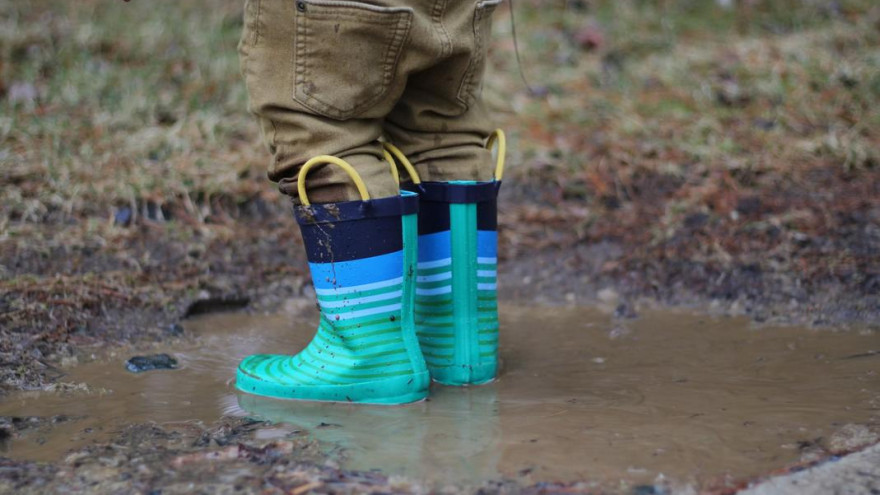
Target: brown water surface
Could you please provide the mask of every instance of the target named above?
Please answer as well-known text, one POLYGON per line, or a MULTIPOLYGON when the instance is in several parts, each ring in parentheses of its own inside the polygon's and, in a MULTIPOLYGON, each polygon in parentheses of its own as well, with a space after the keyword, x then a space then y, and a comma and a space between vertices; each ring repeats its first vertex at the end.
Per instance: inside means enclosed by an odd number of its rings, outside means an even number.
POLYGON ((53 461, 71 448, 108 438, 127 424, 142 422, 174 423, 188 421, 212 422, 222 415, 254 415, 279 423, 258 432, 263 437, 293 434, 313 435, 348 469, 378 469, 431 482, 472 481, 510 477, 527 482, 586 479, 604 482, 654 480, 659 475, 684 482, 699 482, 729 475, 739 478, 761 474, 800 460, 806 445, 823 444, 846 424, 877 424, 880 414, 880 353, 880 339, 876 331, 821 331, 793 328, 752 328, 747 320, 652 311, 635 320, 620 322, 595 309, 502 306, 502 376, 493 384, 469 388, 433 386, 430 401, 399 407, 311 403, 265 399, 236 392, 231 383, 237 361, 250 353, 299 349, 311 338, 314 310, 297 315, 256 316, 243 314, 212 315, 185 323, 187 331, 196 336, 196 345, 168 350, 180 360, 181 369, 132 374, 123 370, 123 359, 84 365, 72 369, 64 381, 83 382, 106 394, 22 394, 2 401, 0 415, 32 416, 73 415, 83 418, 23 435, 5 446, 8 457, 53 461))

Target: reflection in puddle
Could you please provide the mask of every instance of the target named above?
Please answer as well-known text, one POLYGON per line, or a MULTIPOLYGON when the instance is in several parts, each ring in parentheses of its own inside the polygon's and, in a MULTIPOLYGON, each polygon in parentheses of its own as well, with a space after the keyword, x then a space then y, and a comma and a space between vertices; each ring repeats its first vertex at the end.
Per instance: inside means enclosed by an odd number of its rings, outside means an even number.
POLYGON ((148 422, 212 421, 223 415, 255 415, 279 423, 257 433, 263 439, 295 434, 314 436, 349 469, 379 469, 432 482, 471 481, 509 477, 531 482, 546 480, 649 481, 661 474, 682 481, 701 481, 728 474, 739 477, 761 474, 801 459, 804 441, 824 446, 846 424, 877 424, 880 407, 880 341, 876 332, 838 332, 783 328, 752 329, 744 319, 717 319, 665 312, 648 312, 640 319, 619 324, 596 310, 580 308, 529 308, 502 306, 502 375, 494 384, 468 388, 434 386, 429 401, 396 407, 280 401, 236 393, 230 383, 236 362, 248 354, 300 348, 311 338, 314 312, 301 316, 214 315, 186 323, 187 331, 198 336, 198 345, 169 351, 180 361, 180 369, 134 375, 123 371, 124 356, 112 363, 95 363, 74 368, 65 380, 85 383, 107 394, 61 396, 53 394, 15 396, 0 403, 0 415, 37 416, 70 415, 84 418, 26 432, 9 442, 6 455, 43 461, 58 458, 68 449, 108 438, 128 423, 148 422))
POLYGON ((344 404, 305 403, 293 409, 287 401, 267 399, 242 393, 237 398, 243 409, 264 418, 310 431, 320 440, 343 448, 342 455, 346 467, 363 470, 380 469, 434 482, 454 480, 476 482, 497 477, 502 434, 496 386, 483 386, 468 388, 435 387, 430 400, 408 406, 380 407, 344 404))

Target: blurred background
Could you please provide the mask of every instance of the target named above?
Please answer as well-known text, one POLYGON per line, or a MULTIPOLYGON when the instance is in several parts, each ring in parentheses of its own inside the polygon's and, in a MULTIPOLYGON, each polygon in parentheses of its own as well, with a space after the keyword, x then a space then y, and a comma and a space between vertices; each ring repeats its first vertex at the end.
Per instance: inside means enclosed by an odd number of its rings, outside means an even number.
MULTIPOLYGON (((517 63, 509 3, 497 10, 484 94, 511 143, 501 210, 504 296, 557 303, 604 302, 626 317, 642 299, 670 305, 699 305, 764 321, 825 325, 878 320, 880 289, 880 8, 873 0, 516 0, 513 5, 521 68, 517 63)), ((106 342, 164 338, 167 323, 192 308, 191 301, 272 310, 309 286, 287 202, 264 177, 269 158, 246 107, 247 94, 239 76, 236 46, 242 25, 240 0, 118 1, 0 0, 0 351, 9 363, 31 363, 0 372, 3 387, 39 386, 51 371, 38 363, 74 355, 78 347, 106 342)))

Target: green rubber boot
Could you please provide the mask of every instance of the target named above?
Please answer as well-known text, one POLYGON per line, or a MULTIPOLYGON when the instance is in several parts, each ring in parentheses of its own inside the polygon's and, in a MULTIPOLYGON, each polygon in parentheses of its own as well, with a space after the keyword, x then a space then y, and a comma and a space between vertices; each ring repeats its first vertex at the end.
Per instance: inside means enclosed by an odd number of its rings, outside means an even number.
POLYGON ((438 382, 450 385, 482 384, 493 380, 497 373, 499 332, 496 289, 497 247, 496 195, 498 186, 496 182, 476 183, 454 182, 447 183, 425 182, 418 185, 421 214, 419 224, 419 253, 416 284, 415 316, 416 332, 432 378, 438 382))
MULTIPOLYGON (((236 387, 243 392, 278 398, 323 401, 341 401, 383 404, 399 404, 422 400, 427 396, 430 379, 415 333, 413 317, 414 275, 417 256, 417 221, 418 199, 415 194, 406 192, 397 197, 370 200, 364 188, 360 191, 365 200, 310 206, 301 186, 299 195, 305 205, 295 207, 295 214, 301 229, 321 315, 316 336, 304 349, 294 356, 269 354, 253 355, 244 359, 238 367, 236 387)), ((300 171, 300 181, 304 180, 310 162, 300 171)), ((315 163, 338 163, 321 156, 324 160, 315 163)), ((363 184, 352 170, 356 183, 363 184)))
POLYGON ((415 170, 399 150, 392 146, 387 147, 409 173, 412 183, 401 186, 419 194, 420 204, 419 227, 419 247, 415 304, 415 326, 421 348, 433 380, 446 385, 476 385, 493 381, 497 375, 499 330, 496 280, 497 272, 497 197, 503 171, 504 137, 499 130, 490 141, 498 138, 499 150, 495 182, 421 182, 415 170))

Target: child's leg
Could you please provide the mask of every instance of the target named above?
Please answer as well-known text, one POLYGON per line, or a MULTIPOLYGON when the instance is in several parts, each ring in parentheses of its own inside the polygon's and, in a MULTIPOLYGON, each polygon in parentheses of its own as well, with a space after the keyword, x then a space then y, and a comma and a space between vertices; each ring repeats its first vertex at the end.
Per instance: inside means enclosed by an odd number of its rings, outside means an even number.
POLYGON ((500 183, 495 180, 495 164, 485 144, 493 128, 480 95, 490 26, 489 19, 498 1, 437 0, 443 7, 442 25, 445 36, 440 36, 439 50, 447 55, 412 73, 404 93, 385 123, 386 137, 413 161, 422 183, 411 187, 420 193, 419 252, 414 316, 419 340, 433 379, 445 384, 464 385, 484 383, 495 378, 497 370, 498 328, 496 293, 497 232, 496 196, 500 183))
POLYGON ((413 194, 400 194, 388 164, 382 158, 380 122, 403 91, 406 80, 399 63, 412 26, 413 8, 382 6, 349 1, 307 0, 248 0, 245 31, 241 45, 242 67, 248 86, 251 108, 261 119, 264 134, 274 157, 269 177, 279 182, 283 192, 294 195, 301 191, 295 212, 300 226, 320 312, 317 332, 306 348, 294 354, 259 354, 246 357, 239 365, 235 386, 245 392, 279 398, 395 404, 421 400, 427 395, 430 378, 414 332, 412 308, 415 272, 418 198, 413 194), (358 191, 362 180, 367 191, 358 191))
POLYGON ((448 37, 448 45, 441 43, 439 48, 449 54, 438 59, 430 66, 411 74, 404 92, 385 122, 384 129, 389 141, 399 147, 416 167, 423 181, 436 181, 443 182, 455 180, 492 181, 494 169, 490 152, 485 147, 486 140, 494 128, 481 95, 487 48, 491 27, 490 17, 500 0, 481 1, 463 0, 437 0, 446 7, 442 25, 448 37))
MULTIPOLYGON (((247 84, 250 110, 259 117, 265 140, 273 156, 268 178, 279 183, 282 192, 296 197, 296 175, 307 160, 318 155, 332 155, 346 160, 360 173, 373 199, 396 195, 398 190, 377 140, 382 135, 381 120, 391 109, 405 87, 405 78, 400 76, 399 62, 411 29, 413 10, 405 7, 383 7, 342 2, 323 2, 316 0, 248 0, 245 9, 245 26, 240 45, 241 68, 247 84)), ((347 175, 337 167, 324 166, 311 172, 307 183, 313 203, 360 199, 347 175)))

